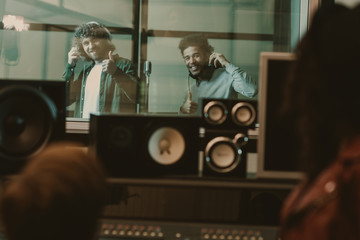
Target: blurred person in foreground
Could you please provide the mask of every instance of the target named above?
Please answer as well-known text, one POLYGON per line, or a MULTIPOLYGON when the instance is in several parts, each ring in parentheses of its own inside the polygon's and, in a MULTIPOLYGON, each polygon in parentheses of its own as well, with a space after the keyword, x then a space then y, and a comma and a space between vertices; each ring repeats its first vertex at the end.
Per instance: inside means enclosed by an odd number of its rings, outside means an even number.
POLYGON ((180 112, 185 113, 196 113, 198 109, 198 105, 201 98, 218 98, 237 99, 239 94, 251 98, 257 94, 258 90, 258 84, 245 70, 232 64, 222 53, 214 52, 214 48, 208 43, 208 39, 202 34, 194 34, 184 37, 179 44, 179 48, 189 73, 188 78, 188 85, 186 90, 184 102, 180 108, 180 112))
POLYGON ((281 240, 288 240, 336 240, 351 240, 360 239, 360 99, 358 94, 360 87, 360 76, 359 72, 360 60, 360 6, 350 10, 344 6, 335 4, 322 6, 314 16, 309 30, 299 44, 296 50, 297 61, 290 75, 285 94, 284 114, 294 120, 301 144, 298 149, 300 161, 304 167, 304 178, 288 197, 283 206, 281 214, 281 240))
POLYGON ((75 103, 73 117, 80 118, 89 118, 90 113, 99 112, 110 112, 114 113, 123 112, 136 112, 136 105, 139 80, 133 62, 114 53, 116 47, 112 42, 112 37, 108 29, 102 24, 95 22, 88 22, 77 27, 74 33, 73 46, 68 54, 68 59, 63 76, 63 79, 67 81, 69 85, 69 100, 68 105, 75 103), (80 59, 90 61, 91 65, 85 65, 80 73, 75 73, 75 68, 80 59))
POLYGON ((6 240, 31 240, 35 239, 40 240, 93 240, 97 229, 98 219, 101 213, 104 203, 104 196, 106 187, 105 176, 97 160, 91 157, 82 149, 74 145, 62 143, 57 143, 49 146, 39 154, 29 161, 22 171, 16 176, 5 183, 4 189, 1 195, 0 210, 1 224, 6 240))

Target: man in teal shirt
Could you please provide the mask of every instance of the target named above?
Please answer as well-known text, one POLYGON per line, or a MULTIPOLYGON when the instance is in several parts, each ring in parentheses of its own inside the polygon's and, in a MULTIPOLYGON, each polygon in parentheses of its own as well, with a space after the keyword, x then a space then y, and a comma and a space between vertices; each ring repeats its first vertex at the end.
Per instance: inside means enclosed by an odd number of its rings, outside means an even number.
POLYGON ((180 108, 181 113, 193 113, 197 112, 198 106, 198 101, 202 98, 224 98, 237 99, 239 94, 252 98, 258 93, 258 84, 249 74, 242 69, 234 65, 227 60, 223 54, 214 51, 214 48, 209 44, 207 39, 201 34, 194 34, 183 38, 179 44, 179 48, 183 57, 185 64, 189 71, 188 86, 184 104, 180 108))

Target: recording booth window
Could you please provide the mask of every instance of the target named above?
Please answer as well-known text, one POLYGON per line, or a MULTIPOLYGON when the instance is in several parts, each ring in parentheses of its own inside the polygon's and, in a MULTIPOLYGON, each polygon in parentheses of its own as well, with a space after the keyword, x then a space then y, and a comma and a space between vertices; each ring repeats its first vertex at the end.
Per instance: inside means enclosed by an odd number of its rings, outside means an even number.
MULTIPOLYGON (((141 80, 136 101, 138 114, 143 112, 172 114, 178 113, 187 85, 187 72, 178 45, 182 37, 194 33, 204 33, 215 50, 221 53, 235 65, 245 69, 254 79, 258 80, 259 52, 264 51, 291 51, 307 25, 308 1, 280 0, 266 1, 262 0, 252 1, 201 1, 129 0, 107 0, 103 2, 82 0, 53 2, 43 1, 28 2, 17 0, 4 0, 2 4, 0 15, 5 24, 1 32, 1 57, 0 70, 2 79, 23 79, 52 80, 61 79, 67 60, 67 55, 71 47, 73 33, 78 24, 94 21, 104 24, 110 30, 117 54, 132 61, 141 80), (22 25, 27 26, 20 30, 8 25, 10 16, 15 17, 9 25, 17 26, 22 25), (152 70, 144 69, 145 61, 151 62, 152 70)), ((75 71, 81 70, 89 62, 78 62, 75 71)), ((67 115, 71 116, 75 106, 69 106, 67 115)), ((242 95, 238 99, 248 99, 242 95)), ((77 125, 81 131, 81 123, 77 125)))
MULTIPOLYGON (((141 120, 121 118, 128 125, 132 122, 140 121, 147 125, 157 125, 161 122, 165 122, 165 118, 158 120, 152 116, 173 116, 183 123, 192 119, 181 120, 188 115, 180 113, 180 108, 183 103, 190 83, 195 82, 190 76, 178 46, 183 37, 196 33, 201 33, 208 38, 209 44, 214 47, 214 51, 222 54, 234 65, 245 71, 259 86, 259 60, 260 52, 267 51, 289 52, 293 50, 298 40, 306 30, 308 22, 308 15, 315 0, 300 1, 294 0, 258 0, 254 1, 220 0, 205 1, 129 0, 105 0, 100 2, 93 0, 61 1, 48 1, 40 0, 28 2, 21 0, 5 0, 0 3, 1 28, 0 33, 0 79, 48 82, 63 81, 63 76, 68 60, 68 53, 72 49, 75 29, 82 23, 97 22, 103 24, 109 30, 115 50, 112 54, 130 60, 139 79, 139 83, 134 91, 128 92, 122 87, 118 88, 122 99, 129 99, 133 107, 131 111, 126 110, 120 114, 127 116, 140 115, 146 119, 141 120)), ((56 103, 57 107, 64 108, 58 116, 65 117, 65 138, 89 144, 98 145, 98 138, 90 137, 90 122, 89 118, 76 115, 77 102, 68 105, 69 87, 66 82, 65 103, 56 103)), ((238 161, 238 152, 233 145, 228 146, 229 140, 234 141, 236 133, 225 136, 225 145, 220 141, 221 148, 234 149, 233 157, 226 161, 238 161)), ((74 69, 74 76, 78 77, 82 70, 91 66, 91 61, 79 60, 74 69)), ((184 141, 191 138, 181 131, 188 131, 175 126, 182 124, 171 120, 167 125, 174 122, 172 126, 184 141)), ((194 151, 194 146, 183 145, 187 151, 179 149, 180 159, 184 159, 194 151)), ((236 99, 240 101, 258 101, 258 94, 250 98, 239 93, 236 99)), ((253 138, 248 145, 251 151, 256 151, 255 141, 257 136, 257 131, 253 131, 253 138)), ((147 139, 146 131, 156 128, 151 126, 142 129, 142 136, 147 139)), ((159 141, 160 148, 172 145, 166 141, 159 141)), ((162 134, 169 132, 167 128, 158 127, 162 130, 156 133, 162 134)), ((113 134, 114 139, 119 139, 124 133, 120 131, 119 135, 113 134)), ((202 109, 199 101, 197 117, 202 109)), ((136 139, 141 139, 138 134, 126 146, 136 139)), ((49 96, 52 101, 56 101, 57 97, 49 96)), ((200 146, 202 153, 206 146, 200 146)), ((209 134, 204 135, 206 142, 209 134)), ((116 123, 108 128, 115 128, 116 123)))

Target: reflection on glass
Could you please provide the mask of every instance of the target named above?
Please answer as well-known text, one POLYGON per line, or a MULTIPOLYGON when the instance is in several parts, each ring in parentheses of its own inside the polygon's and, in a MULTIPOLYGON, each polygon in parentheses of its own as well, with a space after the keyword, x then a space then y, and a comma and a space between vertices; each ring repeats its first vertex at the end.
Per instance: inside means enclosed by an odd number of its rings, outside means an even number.
MULTIPOLYGON (((202 0, 184 1, 152 0, 146 1, 124 0, 105 0, 101 1, 89 0, 39 0, 35 1, 15 0, 1 0, 0 5, 0 20, 5 15, 23 16, 24 24, 29 24, 28 31, 17 32, 16 41, 8 41, 10 30, 4 30, 4 23, 0 24, 0 50, 2 56, 10 42, 15 43, 19 54, 16 65, 7 64, 3 56, 0 62, 0 79, 31 79, 52 80, 61 79, 68 62, 68 53, 72 48, 75 29, 81 24, 94 21, 107 27, 112 37, 111 41, 115 47, 119 56, 130 60, 133 65, 135 75, 139 77, 138 93, 129 97, 134 100, 134 105, 127 109, 118 109, 110 107, 109 111, 148 113, 180 114, 180 108, 184 102, 188 85, 188 69, 184 63, 183 56, 178 47, 179 43, 185 36, 200 33, 206 36, 210 45, 215 48, 215 52, 220 53, 232 64, 241 68, 251 77, 254 83, 258 82, 259 52, 266 51, 291 52, 294 48, 307 25, 308 6, 312 0, 202 0), (152 67, 151 74, 146 76, 144 66, 145 61, 151 62, 152 67)), ((74 69, 75 79, 80 76, 82 70, 92 64, 92 60, 88 61, 77 61, 74 69)), ((68 116, 84 117, 81 113, 76 113, 77 104, 70 104, 73 99, 69 98, 68 116)), ((240 93, 236 96, 241 99, 257 99, 257 95, 240 93)), ((190 84, 196 81, 190 78, 190 84)))

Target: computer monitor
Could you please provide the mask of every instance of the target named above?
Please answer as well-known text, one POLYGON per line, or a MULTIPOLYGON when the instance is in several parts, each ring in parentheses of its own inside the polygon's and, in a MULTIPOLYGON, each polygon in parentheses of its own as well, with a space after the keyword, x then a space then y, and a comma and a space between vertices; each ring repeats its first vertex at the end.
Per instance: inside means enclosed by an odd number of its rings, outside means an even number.
POLYGON ((257 178, 300 179, 302 175, 296 160, 297 156, 294 150, 294 135, 290 132, 295 130, 287 125, 290 125, 286 120, 278 115, 283 99, 285 85, 285 81, 289 75, 288 71, 291 65, 295 60, 295 54, 288 52, 261 52, 260 57, 259 77, 260 83, 259 108, 259 131, 257 147, 258 154, 257 169, 257 178))

